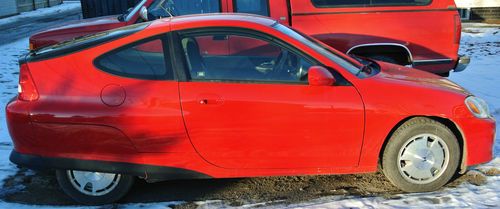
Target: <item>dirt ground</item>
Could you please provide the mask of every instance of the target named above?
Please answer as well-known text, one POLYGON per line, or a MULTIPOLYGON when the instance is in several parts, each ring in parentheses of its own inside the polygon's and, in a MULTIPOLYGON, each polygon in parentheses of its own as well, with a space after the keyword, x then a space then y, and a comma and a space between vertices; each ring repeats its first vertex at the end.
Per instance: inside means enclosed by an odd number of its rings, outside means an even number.
MULTIPOLYGON (((142 180, 137 180, 130 193, 120 203, 149 203, 154 202, 185 201, 186 203, 174 206, 177 208, 196 208, 195 201, 212 200, 220 200, 231 206, 237 206, 248 204, 269 202, 265 205, 273 204, 294 203, 302 202, 326 196, 381 196, 387 198, 398 198, 394 196, 402 192, 390 184, 381 173, 374 174, 315 176, 281 177, 235 179, 193 180, 172 181, 148 184, 142 180)), ((36 172, 24 169, 20 169, 18 173, 5 181, 4 191, 0 197, 3 201, 19 203, 43 205, 74 205, 75 203, 61 191, 52 172, 36 172)), ((452 181, 447 187, 455 187, 466 182, 476 185, 482 185, 486 183, 486 175, 500 175, 499 170, 494 168, 489 170, 472 170, 452 181)))

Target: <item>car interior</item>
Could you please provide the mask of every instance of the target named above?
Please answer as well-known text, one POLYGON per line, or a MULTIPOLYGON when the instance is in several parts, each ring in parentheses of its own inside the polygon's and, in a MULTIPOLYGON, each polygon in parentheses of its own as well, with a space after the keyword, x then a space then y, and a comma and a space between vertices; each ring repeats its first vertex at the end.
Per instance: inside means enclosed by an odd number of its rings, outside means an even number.
POLYGON ((294 53, 270 43, 259 40, 253 38, 229 35, 226 40, 230 43, 226 49, 215 51, 209 48, 214 44, 202 43, 218 38, 212 35, 208 40, 206 37, 183 37, 182 44, 192 80, 222 80, 245 81, 263 81, 307 82, 307 70, 312 64, 294 53), (237 44, 233 40, 235 40, 237 44))

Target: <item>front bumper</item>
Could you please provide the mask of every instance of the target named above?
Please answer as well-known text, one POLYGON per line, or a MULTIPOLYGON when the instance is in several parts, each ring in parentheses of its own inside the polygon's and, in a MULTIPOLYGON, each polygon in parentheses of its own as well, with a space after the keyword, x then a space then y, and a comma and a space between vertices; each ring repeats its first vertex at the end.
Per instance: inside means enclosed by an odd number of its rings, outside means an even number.
POLYGON ((465 70, 470 63, 470 57, 466 56, 463 56, 459 57, 456 67, 455 66, 454 72, 460 72, 465 70))
POLYGON ((458 121, 460 127, 464 135, 465 145, 465 154, 466 158, 465 165, 469 167, 470 166, 474 166, 490 162, 494 156, 494 150, 496 130, 496 122, 494 118, 485 119, 469 118, 467 119, 463 119, 458 121))

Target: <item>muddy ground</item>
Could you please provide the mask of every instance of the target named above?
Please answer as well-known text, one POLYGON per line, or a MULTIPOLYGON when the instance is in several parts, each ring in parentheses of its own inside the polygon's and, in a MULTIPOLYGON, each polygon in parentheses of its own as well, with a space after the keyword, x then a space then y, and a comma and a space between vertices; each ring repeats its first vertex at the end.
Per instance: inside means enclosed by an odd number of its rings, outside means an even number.
MULTIPOLYGON (((268 204, 298 203, 326 196, 381 196, 387 198, 398 198, 394 195, 402 193, 390 184, 381 173, 375 174, 316 176, 284 177, 252 178, 240 179, 196 180, 171 181, 156 183, 147 183, 142 180, 137 180, 130 193, 120 203, 144 203, 178 201, 185 201, 186 203, 175 206, 175 208, 196 208, 195 201, 220 200, 231 206, 239 206, 245 204, 269 202, 268 204)), ((0 197, 3 201, 28 204, 45 205, 76 205, 73 201, 66 196, 59 187, 53 173, 49 172, 36 172, 24 169, 20 169, 18 173, 5 181, 4 191, 0 197)), ((455 187, 464 183, 470 183, 476 185, 482 185, 486 183, 486 175, 500 175, 499 169, 494 169, 480 171, 476 170, 470 171, 466 174, 458 177, 445 187, 455 187)))

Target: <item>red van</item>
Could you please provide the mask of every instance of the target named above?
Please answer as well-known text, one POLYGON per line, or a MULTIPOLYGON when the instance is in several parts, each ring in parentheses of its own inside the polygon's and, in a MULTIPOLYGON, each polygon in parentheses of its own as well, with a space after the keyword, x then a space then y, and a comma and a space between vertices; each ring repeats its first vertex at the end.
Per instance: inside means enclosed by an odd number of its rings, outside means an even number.
MULTIPOLYGON (((461 35, 461 23, 454 0, 310 0, 142 0, 135 6, 122 15, 102 17, 85 20, 36 34, 30 38, 30 46, 32 50, 84 35, 150 20, 172 16, 205 13, 250 13, 270 17, 282 24, 288 25, 306 34, 311 35, 345 53, 413 67, 446 76, 452 69, 456 72, 463 71, 469 62, 469 58, 459 56, 458 52, 461 35)), ((239 40, 229 40, 219 36, 215 41, 220 47, 220 53, 236 53, 246 49, 240 44, 234 44, 239 40)))

